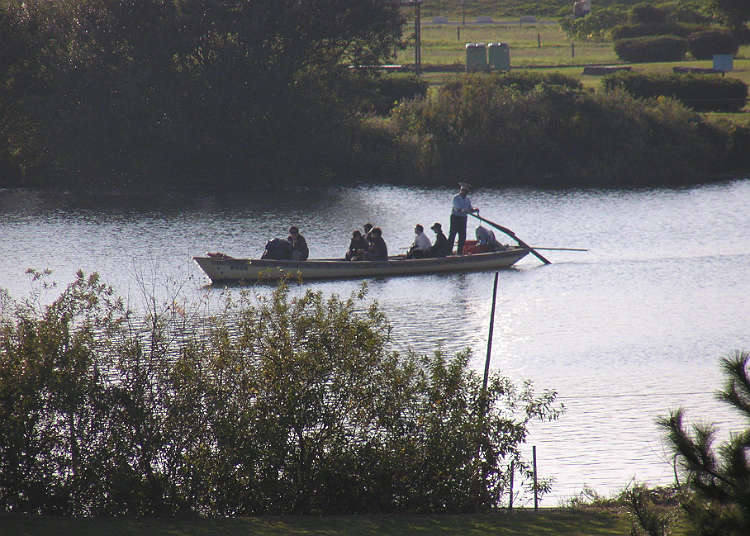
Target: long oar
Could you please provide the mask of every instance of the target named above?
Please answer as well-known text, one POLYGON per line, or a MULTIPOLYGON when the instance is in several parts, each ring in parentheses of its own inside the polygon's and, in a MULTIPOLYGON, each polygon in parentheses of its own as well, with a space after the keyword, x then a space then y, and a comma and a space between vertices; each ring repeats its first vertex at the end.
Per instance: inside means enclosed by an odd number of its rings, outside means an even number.
POLYGON ((513 231, 496 223, 479 216, 473 213, 468 214, 492 226, 504 233, 513 239, 522 247, 528 250, 545 264, 550 264, 552 263, 530 246, 517 237, 513 231))
POLYGON ((542 250, 565 251, 572 251, 585 252, 590 251, 587 249, 579 248, 575 248, 553 247, 546 247, 532 246, 534 249, 538 250, 542 250))

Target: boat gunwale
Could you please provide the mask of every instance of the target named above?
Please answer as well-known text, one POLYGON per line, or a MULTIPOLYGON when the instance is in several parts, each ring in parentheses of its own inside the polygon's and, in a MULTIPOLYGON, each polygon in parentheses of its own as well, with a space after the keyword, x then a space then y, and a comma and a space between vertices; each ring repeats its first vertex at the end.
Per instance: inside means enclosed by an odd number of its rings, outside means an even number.
POLYGON ((526 248, 515 246, 499 251, 476 253, 464 255, 452 255, 444 257, 407 258, 403 255, 391 256, 385 261, 348 261, 344 259, 309 259, 304 261, 203 256, 192 257, 213 283, 232 281, 233 282, 268 282, 277 281, 285 276, 293 278, 300 277, 305 280, 327 280, 378 277, 390 277, 491 270, 509 268, 529 253, 526 248), (253 274, 213 277, 209 272, 212 266, 224 263, 241 265, 238 271, 243 269, 259 271, 253 274), (492 266, 493 261, 511 257, 512 261, 501 266, 492 266), (329 269, 338 273, 320 274, 329 269), (401 267, 404 271, 392 271, 401 267), (371 269, 374 273, 366 273, 371 269), (448 269, 438 269, 442 266, 448 269), (266 274, 259 273, 268 270, 266 274))

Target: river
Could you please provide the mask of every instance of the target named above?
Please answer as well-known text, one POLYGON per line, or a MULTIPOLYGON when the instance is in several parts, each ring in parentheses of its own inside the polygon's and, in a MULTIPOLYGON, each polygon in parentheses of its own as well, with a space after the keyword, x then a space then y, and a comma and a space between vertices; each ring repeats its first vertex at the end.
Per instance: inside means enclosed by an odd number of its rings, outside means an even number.
MULTIPOLYGON (((588 252, 544 251, 553 264, 543 266, 533 255, 500 274, 491 365, 517 381, 531 379, 538 389, 555 389, 568 410, 558 422, 534 426, 527 446, 536 445, 539 473, 553 479, 553 491, 541 504, 555 507, 587 487, 602 495, 613 495, 634 480, 652 485, 669 483, 673 477, 670 453, 654 421, 679 406, 686 409, 689 422, 713 422, 722 438, 746 425, 712 395, 723 383, 718 359, 737 350, 750 350, 750 237, 750 179, 680 189, 531 191, 480 189, 470 195, 483 216, 514 230, 521 239, 535 246, 587 248, 588 252)), ((381 227, 392 254, 411 244, 415 222, 428 229, 437 220, 447 229, 452 190, 378 186, 357 186, 280 194, 124 199, 117 197, 92 197, 0 190, 0 285, 18 299, 27 296, 32 288, 26 268, 52 269, 52 278, 62 286, 72 280, 76 271, 97 272, 135 305, 143 289, 164 297, 176 292, 190 299, 206 295, 218 298, 223 289, 212 287, 190 257, 216 250, 235 256, 259 256, 267 239, 285 235, 290 224, 298 224, 315 258, 344 254, 352 230, 369 221, 381 227)), ((369 280, 369 297, 380 303, 394 326, 396 344, 422 351, 471 349, 476 370, 483 371, 487 342, 493 273, 462 274, 369 280)), ((360 287, 358 281, 309 283, 305 287, 345 296, 360 287)), ((261 286, 252 290, 263 294, 271 289, 261 286)))

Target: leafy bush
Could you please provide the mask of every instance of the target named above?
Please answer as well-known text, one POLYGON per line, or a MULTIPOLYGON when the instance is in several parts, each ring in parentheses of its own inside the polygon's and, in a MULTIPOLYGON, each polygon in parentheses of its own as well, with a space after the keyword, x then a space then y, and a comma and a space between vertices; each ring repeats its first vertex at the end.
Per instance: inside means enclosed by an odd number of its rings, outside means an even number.
POLYGON ((706 30, 693 33, 688 36, 688 49, 694 58, 699 59, 711 59, 714 54, 729 54, 736 55, 739 49, 739 45, 733 34, 725 30, 706 30))
POLYGON ((737 79, 708 74, 659 74, 649 75, 626 72, 618 72, 603 77, 602 82, 603 88, 608 92, 615 88, 624 89, 637 98, 652 98, 662 96, 674 98, 699 111, 718 111, 735 112, 741 109, 747 104, 748 85, 737 79))
POLYGON ((687 40, 677 36, 662 35, 664 36, 648 36, 635 38, 621 39, 615 41, 614 46, 616 54, 624 61, 637 63, 646 62, 654 62, 679 61, 683 59, 688 47, 687 40))
POLYGON ((553 391, 536 396, 528 383, 519 389, 499 374, 492 374, 486 392, 465 351, 457 356, 401 354, 390 350, 390 326, 377 304, 363 304, 364 292, 345 300, 310 291, 292 299, 283 283, 269 296, 228 296, 225 308, 207 317, 175 300, 160 305, 151 297, 148 313, 140 319, 95 276, 79 275, 50 306, 41 308, 33 298, 17 304, 0 293, 0 511, 7 512, 83 516, 198 514, 208 516, 323 513, 474 511, 497 507, 509 484, 508 464, 512 461, 528 484, 529 467, 519 453, 531 420, 555 418, 559 413, 553 391))
POLYGON ((625 24, 616 26, 612 29, 611 36, 613 40, 649 36, 674 35, 681 37, 687 37, 701 27, 694 25, 689 25, 677 23, 665 22, 663 23, 625 24))
POLYGON ((624 23, 627 19, 627 12, 624 8, 617 6, 610 7, 598 7, 584 17, 574 18, 567 17, 560 20, 559 23, 563 31, 571 38, 585 40, 600 40, 604 39, 611 28, 624 23))

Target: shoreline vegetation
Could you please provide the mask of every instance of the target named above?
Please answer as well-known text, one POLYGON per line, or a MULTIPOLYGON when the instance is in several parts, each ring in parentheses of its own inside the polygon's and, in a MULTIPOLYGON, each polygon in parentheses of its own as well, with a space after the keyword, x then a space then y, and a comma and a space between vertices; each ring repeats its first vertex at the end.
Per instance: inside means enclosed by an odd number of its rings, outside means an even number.
POLYGON ((38 291, 22 301, 0 293, 0 513, 71 517, 231 518, 253 516, 489 512, 508 502, 510 497, 545 496, 551 481, 535 472, 522 450, 531 423, 554 421, 565 411, 554 390, 536 391, 530 381, 517 385, 496 370, 484 378, 471 367, 469 350, 448 356, 438 348, 431 356, 393 350, 390 324, 376 302, 366 301, 366 285, 346 299, 311 291, 292 298, 284 281, 271 294, 225 293, 215 308, 205 297, 190 305, 178 293, 160 301, 143 291, 144 313, 135 313, 96 275, 79 274, 48 306, 39 304, 39 293, 50 288, 46 273, 30 273, 38 291))
MULTIPOLYGON (((176 190, 227 191, 375 182, 445 186, 460 178, 486 187, 628 187, 693 184, 737 177, 750 170, 750 126, 737 115, 698 113, 672 98, 639 99, 624 91, 605 90, 597 79, 554 69, 490 74, 429 73, 419 78, 344 67, 391 62, 393 50, 405 45, 398 58, 410 53, 410 9, 398 10, 376 2, 340 6, 340 20, 324 24, 302 5, 279 18, 276 7, 260 2, 233 12, 220 4, 198 11, 152 0, 113 6, 102 0, 80 2, 7 1, 0 3, 0 21, 8 38, 7 53, 1 57, 0 132, 7 145, 0 147, 0 186, 99 191, 176 190)), ((424 64, 455 63, 457 43, 494 34, 510 39, 514 67, 563 64, 571 43, 557 23, 522 27, 476 25, 460 38, 452 27, 425 34, 424 64)), ((587 63, 618 62, 609 41, 580 42, 578 60, 587 63)), ((512 5, 505 15, 524 11, 524 4, 512 5)), ((479 2, 470 8, 495 10, 479 2)), ((745 62, 743 46, 736 65, 745 62)), ((450 5, 433 5, 436 12, 450 5)))

